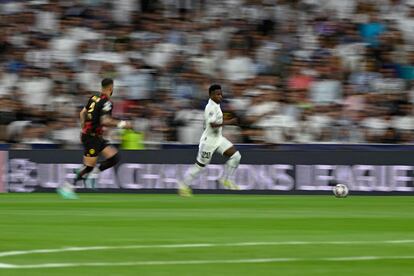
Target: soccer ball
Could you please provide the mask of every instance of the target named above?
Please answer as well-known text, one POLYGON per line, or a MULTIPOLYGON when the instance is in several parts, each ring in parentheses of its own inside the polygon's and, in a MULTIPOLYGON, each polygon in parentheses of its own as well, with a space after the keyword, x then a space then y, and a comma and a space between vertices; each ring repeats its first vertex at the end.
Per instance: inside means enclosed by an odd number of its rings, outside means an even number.
POLYGON ((336 198, 343 198, 348 196, 349 191, 347 186, 343 184, 338 184, 334 187, 333 192, 336 198))

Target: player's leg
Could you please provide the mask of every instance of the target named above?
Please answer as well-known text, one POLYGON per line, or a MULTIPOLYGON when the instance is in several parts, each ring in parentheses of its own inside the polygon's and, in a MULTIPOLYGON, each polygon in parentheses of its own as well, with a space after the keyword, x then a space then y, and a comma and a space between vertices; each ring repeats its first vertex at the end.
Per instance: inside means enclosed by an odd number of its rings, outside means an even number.
POLYGON ((186 177, 183 182, 187 185, 191 185, 192 181, 199 176, 199 175, 205 167, 207 165, 210 163, 212 156, 215 150, 215 146, 203 143, 199 145, 199 150, 197 155, 196 162, 190 169, 187 176, 186 177))
POLYGON ((96 184, 96 179, 98 178, 98 174, 101 172, 114 166, 119 162, 119 157, 118 150, 114 147, 110 145, 108 145, 106 141, 102 139, 100 143, 102 150, 99 152, 104 156, 105 160, 100 163, 99 166, 95 166, 95 167, 88 177, 87 182, 86 180, 87 185, 91 187, 91 188, 95 188, 96 184))
MULTIPOLYGON (((196 162, 189 170, 186 176, 182 181, 178 181, 178 192, 180 196, 188 197, 192 196, 192 192, 191 185, 194 179, 196 179, 205 167, 207 165, 197 160, 200 158, 197 158, 196 162)), ((200 150, 198 155, 199 156, 200 154, 200 150)))
POLYGON ((85 134, 82 134, 81 140, 84 147, 84 155, 83 162, 84 166, 80 170, 76 170, 76 176, 73 182, 74 186, 79 180, 83 180, 88 187, 88 182, 89 176, 92 172, 96 165, 97 164, 98 156, 102 149, 104 140, 97 136, 93 136, 85 134))
POLYGON ((198 161, 196 161, 196 163, 190 168, 188 173, 184 180, 180 181, 179 182, 179 190, 179 195, 184 196, 190 196, 192 195, 191 184, 194 179, 200 174, 205 167, 205 164, 203 164, 198 161))
POLYGON ((191 187, 190 187, 194 179, 198 177, 205 167, 207 165, 210 163, 211 159, 215 149, 215 147, 211 145, 205 144, 200 144, 196 162, 189 170, 188 174, 187 175, 184 179, 183 181, 179 181, 179 194, 182 196, 191 196, 192 194, 191 187))
POLYGON ((93 169, 96 165, 98 157, 96 156, 84 156, 83 159, 83 167, 79 170, 76 172, 76 176, 73 181, 73 185, 75 185, 77 181, 86 179, 87 175, 92 172, 93 169))
POLYGON ((101 152, 105 159, 103 162, 101 162, 98 168, 99 171, 103 171, 116 165, 119 161, 119 156, 118 151, 115 147, 108 145, 106 145, 101 152))
POLYGON ((85 180, 86 176, 92 171, 97 162, 96 138, 82 133, 81 141, 83 145, 84 149, 83 166, 80 170, 75 170, 76 175, 72 183, 65 181, 62 185, 57 188, 57 192, 65 199, 76 199, 78 198, 75 192, 75 188, 77 181, 81 180, 85 180))
MULTIPOLYGON (((85 183, 87 178, 90 173, 91 173, 97 162, 98 157, 94 154, 91 155, 95 155, 93 156, 86 156, 86 154, 83 158, 83 167, 79 170, 75 170, 75 177, 71 185, 69 182, 65 182, 64 185, 57 191, 65 198, 70 199, 74 199, 78 198, 75 192, 76 183, 81 180, 85 181, 85 183)), ((92 150, 89 150, 90 153, 94 152, 93 148, 92 150)))
POLYGON ((57 191, 63 198, 68 199, 77 199, 78 197, 75 192, 76 183, 80 180, 85 180, 86 176, 92 171, 97 161, 97 157, 85 156, 84 155, 83 162, 83 168, 79 170, 75 170, 75 178, 74 178, 72 183, 70 183, 66 181, 62 185, 57 188, 57 191))
POLYGON ((234 173, 238 166, 239 166, 241 158, 241 155, 230 141, 223 137, 222 141, 219 146, 218 151, 224 156, 228 158, 227 163, 226 161, 224 171, 222 176, 219 180, 219 183, 223 185, 225 187, 231 189, 239 189, 239 187, 233 183, 230 179, 230 178, 234 173))

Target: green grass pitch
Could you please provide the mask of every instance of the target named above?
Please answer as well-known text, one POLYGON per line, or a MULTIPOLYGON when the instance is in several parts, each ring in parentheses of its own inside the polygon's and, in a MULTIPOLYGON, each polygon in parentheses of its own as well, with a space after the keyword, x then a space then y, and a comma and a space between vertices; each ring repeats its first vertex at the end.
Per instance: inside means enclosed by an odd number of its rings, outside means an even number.
POLYGON ((192 198, 181 198, 175 195, 105 194, 81 194, 80 200, 64 201, 54 194, 0 194, 0 275, 195 275, 292 275, 339 276, 343 275, 414 276, 414 196, 351 196, 342 200, 331 196, 196 195, 192 198))

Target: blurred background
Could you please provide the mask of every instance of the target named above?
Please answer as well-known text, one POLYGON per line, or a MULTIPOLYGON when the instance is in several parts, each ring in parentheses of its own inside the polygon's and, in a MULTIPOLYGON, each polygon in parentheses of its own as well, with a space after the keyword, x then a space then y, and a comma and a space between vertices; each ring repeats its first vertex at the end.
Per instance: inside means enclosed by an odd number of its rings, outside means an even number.
POLYGON ((92 94, 100 90, 100 79, 107 77, 115 79, 113 117, 133 120, 135 131, 108 130, 107 135, 111 141, 126 149, 156 148, 166 144, 197 144, 203 129, 203 110, 208 98, 208 86, 213 83, 222 84, 225 101, 221 105, 225 116, 238 118, 239 125, 226 127, 224 133, 232 142, 259 145, 277 145, 285 143, 364 143, 413 144, 414 60, 414 1, 410 0, 129 0, 53 0, 22 1, 0 0, 0 145, 11 148, 28 148, 38 145, 62 148, 79 148, 79 112, 92 94))

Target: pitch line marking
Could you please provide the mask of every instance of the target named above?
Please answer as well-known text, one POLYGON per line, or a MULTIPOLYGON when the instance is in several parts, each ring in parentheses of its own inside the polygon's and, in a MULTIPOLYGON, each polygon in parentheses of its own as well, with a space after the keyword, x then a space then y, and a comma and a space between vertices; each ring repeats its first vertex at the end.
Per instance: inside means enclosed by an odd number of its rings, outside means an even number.
POLYGON ((383 241, 286 241, 264 242, 253 242, 221 243, 205 243, 183 244, 146 245, 135 245, 113 246, 100 246, 78 247, 67 247, 51 249, 44 249, 22 250, 0 252, 0 257, 16 256, 20 255, 39 254, 56 253, 65 252, 92 251, 122 249, 139 249, 162 248, 191 248, 214 247, 234 247, 257 246, 291 245, 347 245, 370 244, 405 244, 414 243, 414 240, 385 240, 383 241))
POLYGON ((351 256, 347 257, 334 257, 312 258, 272 258, 250 259, 217 260, 186 260, 164 261, 143 261, 121 262, 97 262, 75 263, 50 263, 30 264, 20 265, 5 263, 0 263, 0 269, 30 269, 53 268, 78 267, 93 267, 116 266, 149 266, 172 265, 191 265, 214 264, 230 264, 253 263, 275 263, 298 262, 314 261, 337 262, 362 261, 389 260, 409 260, 414 259, 414 256, 351 256))

